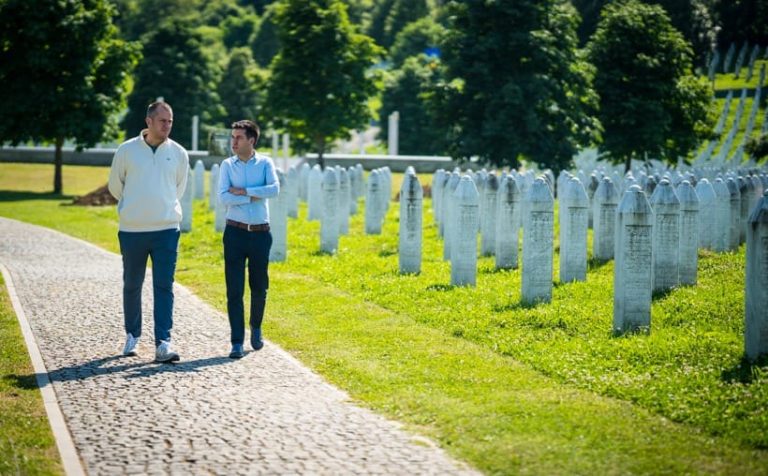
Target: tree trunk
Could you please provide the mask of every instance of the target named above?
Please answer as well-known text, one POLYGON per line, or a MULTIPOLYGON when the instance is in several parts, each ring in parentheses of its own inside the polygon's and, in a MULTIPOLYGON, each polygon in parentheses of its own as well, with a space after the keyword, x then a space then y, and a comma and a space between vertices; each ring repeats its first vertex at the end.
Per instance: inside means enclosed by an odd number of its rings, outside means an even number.
POLYGON ((626 176, 626 173, 630 171, 631 167, 631 163, 632 159, 630 154, 629 156, 627 156, 625 163, 625 168, 624 173, 626 176))
POLYGON ((62 152, 64 139, 60 137, 55 139, 55 152, 54 163, 55 169, 54 176, 53 193, 59 195, 63 193, 62 178, 63 150, 62 152))

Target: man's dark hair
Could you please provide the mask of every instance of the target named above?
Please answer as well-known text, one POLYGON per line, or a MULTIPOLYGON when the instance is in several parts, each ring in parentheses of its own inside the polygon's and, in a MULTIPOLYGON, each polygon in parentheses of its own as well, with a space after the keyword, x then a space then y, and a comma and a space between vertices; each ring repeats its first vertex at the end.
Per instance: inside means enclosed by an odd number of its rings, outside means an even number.
POLYGON ((163 101, 157 101, 150 103, 147 109, 146 117, 155 117, 157 109, 161 107, 165 109, 172 114, 173 112, 171 106, 167 103, 163 101))
POLYGON ((260 129, 258 125, 254 122, 249 120, 240 120, 232 123, 231 128, 234 129, 240 129, 244 130, 247 137, 255 139, 254 142, 254 147, 258 142, 260 135, 260 129))

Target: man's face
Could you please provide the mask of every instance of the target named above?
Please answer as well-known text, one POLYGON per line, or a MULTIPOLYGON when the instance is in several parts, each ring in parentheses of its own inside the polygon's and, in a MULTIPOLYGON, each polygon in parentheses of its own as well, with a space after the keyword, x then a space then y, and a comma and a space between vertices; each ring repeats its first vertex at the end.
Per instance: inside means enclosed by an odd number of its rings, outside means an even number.
POLYGON ((233 129, 231 136, 231 146, 234 153, 238 155, 244 155, 250 156, 253 151, 254 139, 249 139, 246 134, 245 130, 241 129, 233 129))
POLYGON ((152 137, 156 139, 164 140, 168 138, 172 129, 173 119, 173 113, 162 107, 160 107, 155 110, 154 116, 148 117, 146 119, 147 126, 152 137))

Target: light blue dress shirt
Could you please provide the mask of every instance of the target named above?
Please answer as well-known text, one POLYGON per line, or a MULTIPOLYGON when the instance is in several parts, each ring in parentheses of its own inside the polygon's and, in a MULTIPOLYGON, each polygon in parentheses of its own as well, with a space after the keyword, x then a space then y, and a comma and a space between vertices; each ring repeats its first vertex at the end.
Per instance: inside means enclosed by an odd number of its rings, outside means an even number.
POLYGON ((269 214, 266 199, 277 196, 279 192, 279 183, 274 164, 271 158, 255 153, 245 164, 236 155, 223 160, 220 166, 218 192, 219 199, 223 205, 227 207, 226 218, 251 225, 269 223, 269 214), (246 195, 235 195, 229 192, 230 187, 242 188, 246 189, 246 195), (251 197, 257 197, 261 199, 251 202, 251 197))

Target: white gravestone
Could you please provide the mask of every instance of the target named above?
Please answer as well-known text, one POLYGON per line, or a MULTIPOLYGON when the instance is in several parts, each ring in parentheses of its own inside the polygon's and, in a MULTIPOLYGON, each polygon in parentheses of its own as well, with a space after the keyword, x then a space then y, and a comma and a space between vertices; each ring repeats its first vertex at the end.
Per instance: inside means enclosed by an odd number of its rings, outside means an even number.
POLYGON ((614 271, 614 305, 613 332, 619 334, 638 331, 649 331, 651 323, 652 277, 652 241, 653 213, 646 197, 639 185, 633 185, 625 192, 617 210, 615 262, 614 271))
POLYGON ((445 176, 445 172, 443 169, 439 169, 433 174, 433 178, 431 186, 431 202, 433 213, 434 225, 440 226, 441 197, 442 199, 442 188, 445 176))
POLYGON ((767 190, 751 212, 748 219, 746 247, 745 317, 745 354, 748 359, 755 361, 762 355, 768 354, 768 291, 768 238, 768 191, 767 190))
POLYGON ((588 196, 589 200, 589 208, 588 212, 589 220, 588 227, 593 230, 594 226, 594 209, 593 205, 594 195, 600 183, 600 180, 597 173, 593 172, 589 175, 589 180, 588 184, 585 184, 585 190, 588 196))
POLYGON ((378 170, 372 170, 368 178, 365 211, 365 234, 381 234, 382 223, 380 217, 381 214, 379 210, 384 206, 380 204, 381 198, 380 188, 382 185, 382 180, 381 175, 378 170))
POLYGON ((226 214, 227 208, 221 201, 217 199, 216 203, 216 207, 214 210, 214 227, 215 231, 219 232, 223 232, 225 228, 226 224, 226 214))
POLYGON ((482 233, 481 246, 481 254, 484 256, 490 256, 495 253, 496 243, 496 216, 498 212, 497 208, 499 183, 496 174, 492 172, 486 175, 483 188, 481 213, 484 214, 480 217, 481 235, 482 233))
POLYGON ((445 224, 444 228, 443 243, 443 260, 450 260, 455 231, 457 227, 455 222, 456 206, 454 194, 462 176, 456 172, 450 174, 449 179, 443 190, 443 198, 444 202, 443 207, 443 219, 445 224))
POLYGON ((740 213, 739 242, 740 244, 745 242, 746 238, 746 224, 751 208, 751 199, 753 192, 753 186, 751 180, 740 176, 737 179, 740 195, 740 213))
POLYGON ((339 180, 338 206, 339 208, 338 218, 339 226, 339 232, 341 235, 345 235, 349 234, 349 216, 350 188, 349 176, 346 169, 338 167, 336 170, 339 180))
POLYGON ((269 262, 281 262, 286 260, 287 254, 287 235, 288 197, 285 174, 279 168, 276 171, 280 187, 280 191, 277 197, 271 198, 267 200, 269 212, 269 221, 272 240, 269 257, 269 262))
MULTIPOLYGON (((285 188, 286 192, 286 196, 287 216, 294 218, 298 217, 299 189, 300 172, 294 167, 289 168, 286 178, 286 184, 285 188)), ((281 186, 281 192, 283 189, 281 186)))
POLYGON ((560 198, 560 265, 559 270, 560 282, 565 283, 576 281, 585 281, 587 269, 587 241, 589 214, 589 198, 580 180, 574 176, 566 183, 564 192, 560 198))
POLYGON ((733 250, 738 249, 740 242, 741 220, 741 199, 738 184, 733 178, 727 178, 726 183, 730 196, 729 204, 730 206, 730 222, 728 239, 728 249, 733 250))
POLYGON ((716 201, 714 210, 715 220, 713 243, 713 250, 719 252, 727 251, 729 247, 731 219, 730 216, 730 193, 726 183, 719 177, 714 180, 713 186, 716 197, 716 201))
POLYGON ((308 220, 320 220, 322 215, 323 207, 322 201, 323 195, 322 193, 323 173, 319 165, 315 164, 310 170, 307 185, 308 216, 308 220))
POLYGON ((679 285, 680 217, 680 202, 671 183, 667 179, 662 179, 655 189, 650 201, 653 212, 653 270, 652 291, 667 291, 679 285))
POLYGON ((218 190, 219 168, 220 170, 219 164, 213 164, 209 176, 209 210, 215 210, 218 199, 218 190))
POLYGON ((322 198, 322 212, 320 232, 321 238, 320 251, 331 254, 335 253, 338 247, 339 235, 339 202, 338 198, 339 192, 339 183, 337 173, 332 167, 328 167, 323 174, 323 178, 321 186, 322 198))
POLYGON ((518 269, 518 254, 521 213, 521 195, 514 176, 507 175, 502 179, 498 194, 498 208, 496 220, 496 245, 495 256, 497 269, 518 269))
POLYGON ((443 174, 442 183, 439 187, 440 192, 440 207, 438 223, 438 235, 444 238, 445 234, 447 212, 449 200, 447 188, 453 172, 446 172, 443 174))
POLYGON ((522 283, 522 302, 529 304, 540 302, 550 302, 552 297, 554 222, 554 200, 549 186, 543 178, 537 178, 530 187, 524 197, 523 240, 522 283))
POLYGON ((616 209, 618 205, 618 193, 612 181, 609 177, 604 177, 600 182, 593 197, 593 257, 599 260, 606 261, 614 258, 615 239, 616 209))
POLYGON ((347 171, 350 182, 349 199, 349 215, 355 215, 357 212, 357 195, 356 191, 358 187, 358 183, 357 183, 359 179, 355 170, 354 167, 349 167, 347 171))
POLYGON ((299 199, 307 203, 308 199, 308 183, 310 171, 310 166, 306 162, 301 165, 299 172, 299 199))
POLYGON ((195 184, 194 193, 194 199, 205 199, 204 190, 204 181, 205 169, 204 164, 202 160, 198 159, 195 164, 194 169, 194 180, 195 184))
POLYGON ((195 192, 195 184, 192 169, 188 169, 187 186, 184 192, 181 200, 182 212, 182 218, 180 226, 180 232, 189 232, 192 228, 193 204, 193 199, 195 192))
POLYGON ((422 248, 422 216, 423 190, 415 173, 406 173, 403 178, 400 194, 399 250, 399 270, 400 274, 413 273, 419 273, 421 268, 422 248))
MULTIPOLYGON (((467 170, 467 174, 472 178, 478 191, 479 211, 478 232, 482 234, 483 226, 485 202, 485 190, 488 174, 487 170, 483 169, 475 173, 470 170, 467 170)), ((483 247, 481 242, 481 254, 483 247)))
POLYGON ((477 270, 477 229, 479 217, 479 194, 473 180, 468 176, 464 174, 455 190, 454 196, 455 210, 454 219, 457 223, 451 253, 451 286, 475 286, 477 270))
POLYGON ((698 247, 713 250, 715 249, 717 218, 716 208, 717 206, 717 197, 714 188, 707 178, 702 178, 697 184, 695 188, 697 196, 699 200, 699 208, 702 212, 698 214, 698 247))
POLYGON ((391 170, 386 166, 381 168, 380 167, 380 171, 382 179, 382 185, 379 190, 380 190, 382 197, 381 204, 383 207, 381 214, 382 221, 390 207, 390 202, 392 194, 392 181, 391 170))
POLYGON ((355 171, 357 175, 357 179, 356 184, 357 185, 356 196, 357 198, 364 197, 366 189, 366 184, 362 165, 358 163, 355 166, 355 171))
POLYGON ((698 251, 698 229, 699 199, 693 186, 685 179, 677 188, 676 192, 680 202, 680 231, 679 264, 679 280, 681 285, 695 285, 697 281, 698 251))

